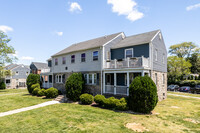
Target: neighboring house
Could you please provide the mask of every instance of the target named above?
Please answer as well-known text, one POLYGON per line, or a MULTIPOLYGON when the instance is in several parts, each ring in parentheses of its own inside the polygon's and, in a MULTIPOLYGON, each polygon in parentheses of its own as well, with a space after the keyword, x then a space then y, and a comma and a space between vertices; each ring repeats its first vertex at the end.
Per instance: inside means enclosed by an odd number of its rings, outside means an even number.
POLYGON ((54 55, 48 60, 48 64, 50 68, 50 73, 42 73, 41 76, 46 76, 43 86, 47 88, 50 86, 57 88, 62 91, 65 87, 65 82, 72 72, 80 72, 84 75, 86 86, 87 92, 94 95, 99 94, 126 95, 124 96, 129 95, 129 86, 133 80, 136 76, 140 76, 149 75, 153 80, 157 86, 158 92, 159 100, 165 99, 167 91, 167 52, 163 38, 160 30, 154 31, 136 35, 126 37, 123 32, 105 36, 72 45, 65 49, 59 52, 54 55))
POLYGON ((5 78, 6 88, 12 89, 15 88, 25 88, 26 86, 26 81, 27 77, 30 73, 30 71, 29 66, 26 66, 22 64, 12 64, 5 67, 6 70, 10 70, 11 72, 11 76, 6 76, 5 78))
POLYGON ((46 72, 49 72, 50 70, 50 68, 49 68, 47 63, 36 62, 32 62, 30 66, 31 72, 33 74, 38 74, 46 72))

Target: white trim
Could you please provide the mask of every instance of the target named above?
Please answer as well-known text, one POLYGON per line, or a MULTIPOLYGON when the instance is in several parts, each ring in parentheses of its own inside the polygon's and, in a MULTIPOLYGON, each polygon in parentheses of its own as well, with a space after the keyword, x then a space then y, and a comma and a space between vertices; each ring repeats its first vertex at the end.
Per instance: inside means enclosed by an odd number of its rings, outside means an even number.
POLYGON ((128 50, 132 50, 132 57, 134 57, 133 53, 134 55, 133 50, 133 48, 127 48, 129 49, 125 49, 124 53, 125 51, 124 55, 124 59, 128 58, 126 56, 126 51, 128 50))
POLYGON ((85 62, 86 62, 86 54, 87 53, 83 52, 80 54, 80 63, 84 63, 85 62), (82 54, 85 54, 85 61, 84 62, 82 62, 82 54))
POLYGON ((159 49, 155 48, 155 61, 158 61, 158 50, 159 49))
POLYGON ((99 52, 100 51, 96 50, 92 52, 92 61, 99 61, 99 52), (94 52, 98 52, 98 59, 97 60, 93 60, 94 58, 93 59, 94 55, 93 57, 94 52))
POLYGON ((151 40, 151 43, 155 38, 161 31, 159 30, 151 40))
POLYGON ((125 36, 123 32, 122 32, 115 37, 109 41, 102 45, 104 46, 111 42, 115 39, 121 35, 123 36, 124 35, 125 36))

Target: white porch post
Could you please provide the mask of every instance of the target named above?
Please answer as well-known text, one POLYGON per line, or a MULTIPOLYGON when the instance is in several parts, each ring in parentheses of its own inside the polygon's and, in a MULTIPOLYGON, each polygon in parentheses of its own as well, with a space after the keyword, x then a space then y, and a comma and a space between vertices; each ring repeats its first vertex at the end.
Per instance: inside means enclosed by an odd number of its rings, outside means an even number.
POLYGON ((103 93, 105 93, 105 72, 103 72, 103 93))
POLYGON ((116 73, 114 73, 114 95, 116 95, 116 87, 117 83, 116 78, 116 73))
POLYGON ((129 72, 127 72, 127 96, 129 96, 129 83, 130 85, 129 80, 130 82, 129 77, 129 72))
POLYGON ((49 74, 48 76, 48 80, 47 78, 48 82, 47 80, 48 86, 47 88, 50 88, 49 81, 49 74))
POLYGON ((114 62, 115 64, 115 68, 117 68, 117 60, 115 58, 114 62))
POLYGON ((142 76, 144 76, 144 71, 142 71, 142 76))
POLYGON ((43 77, 43 87, 45 88, 46 87, 45 82, 45 75, 43 75, 44 79, 43 77))

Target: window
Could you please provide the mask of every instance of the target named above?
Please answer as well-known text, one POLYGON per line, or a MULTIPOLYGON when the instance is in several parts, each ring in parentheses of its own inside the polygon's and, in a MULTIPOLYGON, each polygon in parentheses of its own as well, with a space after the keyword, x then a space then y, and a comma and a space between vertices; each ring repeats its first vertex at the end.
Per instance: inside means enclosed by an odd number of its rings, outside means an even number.
POLYGON ((66 64, 66 57, 62 57, 62 64, 66 64))
POLYGON ((51 59, 49 62, 48 60, 48 67, 51 67, 52 65, 51 59))
POLYGON ((86 84, 92 85, 96 85, 97 83, 97 74, 95 73, 91 73, 89 74, 84 74, 84 79, 86 84))
POLYGON ((16 71, 16 75, 19 75, 19 73, 20 72, 16 71))
POLYGON ((165 76, 164 73, 162 77, 164 78, 162 78, 163 80, 163 84, 165 84, 165 76))
POLYGON ((10 84, 10 79, 6 79, 6 84, 10 84))
POLYGON ((163 54, 162 62, 164 65, 165 55, 165 54, 163 54))
POLYGON ((26 72, 26 75, 29 75, 29 72, 26 72))
POLYGON ((71 63, 75 63, 75 55, 71 55, 71 63))
POLYGON ((110 60, 110 51, 107 51, 107 60, 110 60))
POLYGON ((82 53, 81 56, 81 62, 85 62, 86 55, 84 54, 86 53, 82 53))
POLYGON ((157 86, 157 73, 155 73, 155 83, 157 86))
POLYGON ((155 49, 155 61, 159 60, 158 59, 158 51, 159 50, 155 49))
POLYGON ((55 65, 58 65, 58 59, 56 57, 55 61, 55 65))
POLYGON ((56 75, 56 83, 62 83, 62 75, 56 75))
POLYGON ((125 49, 125 58, 129 58, 128 57, 130 58, 133 57, 133 48, 129 49, 125 49))
POLYGON ((162 35, 163 34, 159 33, 159 39, 162 40, 162 35))
POLYGON ((97 61, 98 59, 98 51, 94 51, 93 54, 93 61, 97 61))

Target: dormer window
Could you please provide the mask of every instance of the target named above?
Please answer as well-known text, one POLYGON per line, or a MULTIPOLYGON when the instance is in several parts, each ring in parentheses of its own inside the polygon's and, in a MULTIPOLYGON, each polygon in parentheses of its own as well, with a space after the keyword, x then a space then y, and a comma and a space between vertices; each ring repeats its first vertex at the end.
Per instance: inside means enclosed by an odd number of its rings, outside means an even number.
POLYGON ((125 49, 125 58, 129 58, 128 57, 130 58, 133 57, 133 48, 129 48, 131 49, 125 49))

